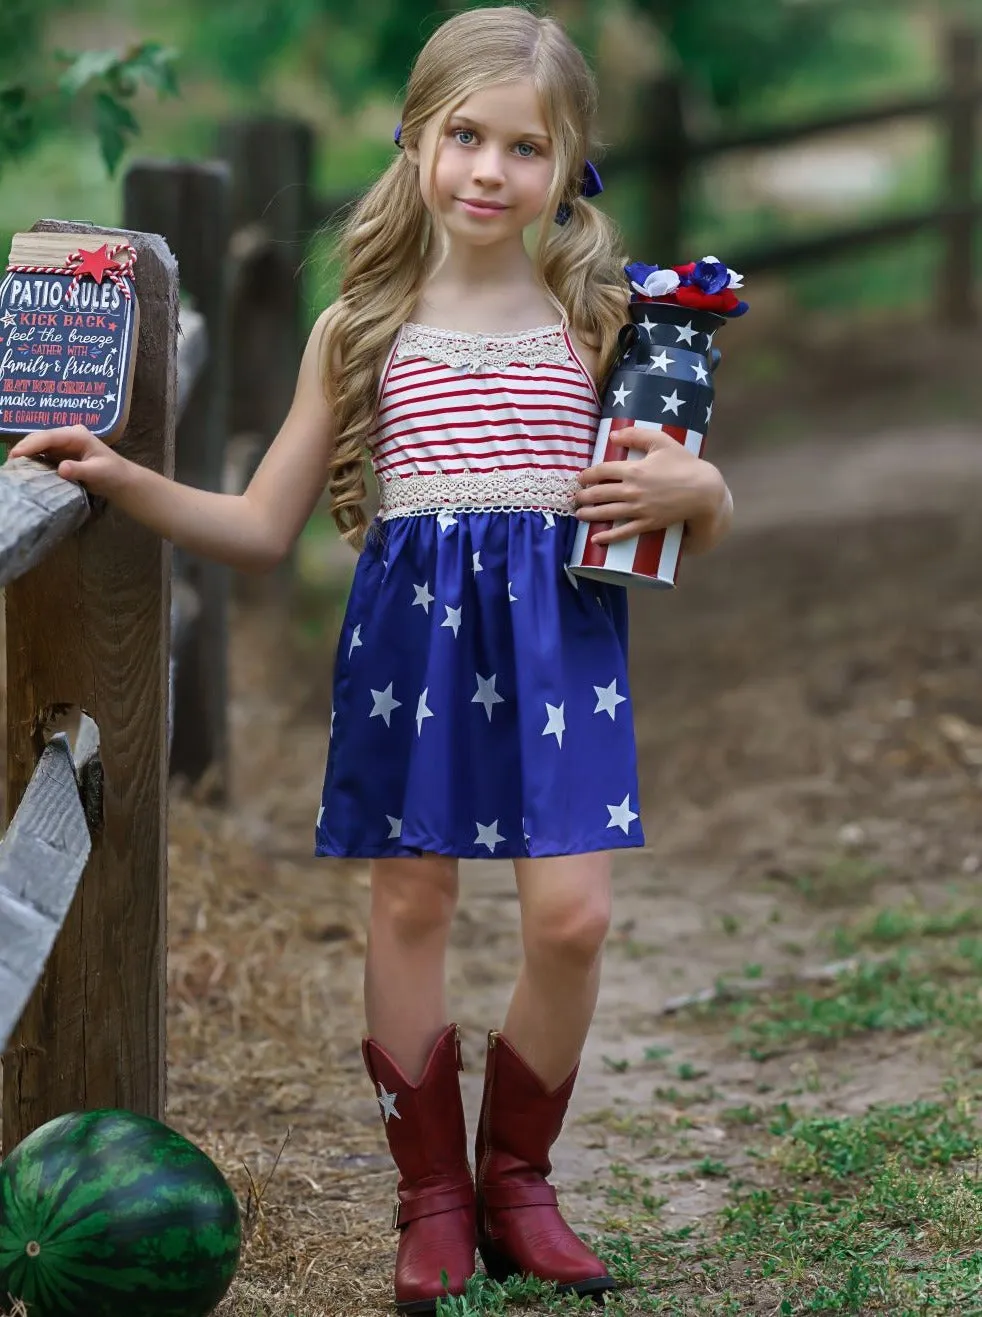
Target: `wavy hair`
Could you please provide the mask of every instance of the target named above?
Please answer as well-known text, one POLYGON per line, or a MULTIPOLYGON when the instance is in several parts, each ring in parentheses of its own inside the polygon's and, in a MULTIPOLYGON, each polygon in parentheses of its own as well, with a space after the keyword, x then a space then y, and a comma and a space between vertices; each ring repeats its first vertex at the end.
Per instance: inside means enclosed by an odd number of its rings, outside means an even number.
MULTIPOLYGON (((459 103, 487 86, 527 79, 534 85, 554 148, 555 170, 532 258, 536 277, 571 329, 599 351, 601 378, 605 378, 616 357, 618 331, 627 318, 628 291, 622 272, 621 236, 613 222, 579 193, 597 102, 596 82, 585 60, 558 22, 515 5, 470 9, 448 20, 432 35, 419 54, 409 79, 402 116, 401 145, 415 147, 431 118, 442 116, 438 140, 459 103), (560 204, 570 207, 571 217, 563 227, 552 222, 560 204)), ((339 236, 342 270, 340 292, 326 327, 324 386, 335 413, 335 447, 327 482, 333 516, 342 537, 360 549, 365 536, 365 458, 376 421, 378 383, 394 335, 411 314, 423 285, 436 226, 422 200, 418 168, 402 150, 345 221, 339 236)))

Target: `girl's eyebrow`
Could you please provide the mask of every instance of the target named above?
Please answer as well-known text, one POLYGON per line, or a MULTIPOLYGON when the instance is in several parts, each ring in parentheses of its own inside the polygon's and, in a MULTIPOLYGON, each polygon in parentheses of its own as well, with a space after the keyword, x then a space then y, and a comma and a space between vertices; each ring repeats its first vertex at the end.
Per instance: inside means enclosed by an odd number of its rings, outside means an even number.
MULTIPOLYGON (((482 130, 484 126, 476 121, 466 116, 455 114, 451 117, 450 124, 457 123, 471 128, 482 130)), ((548 143, 551 139, 546 135, 533 132, 523 132, 510 135, 523 140, 536 140, 548 143)))

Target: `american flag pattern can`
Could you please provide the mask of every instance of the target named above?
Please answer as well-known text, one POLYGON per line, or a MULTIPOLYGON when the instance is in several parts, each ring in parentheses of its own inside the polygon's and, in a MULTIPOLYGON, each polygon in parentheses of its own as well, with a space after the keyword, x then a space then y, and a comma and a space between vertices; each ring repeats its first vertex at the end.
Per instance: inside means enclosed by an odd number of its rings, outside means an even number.
MULTIPOLYGON (((633 302, 630 307, 632 321, 620 331, 620 356, 605 392, 603 410, 593 454, 593 464, 623 460, 641 460, 645 454, 640 449, 628 449, 617 443, 618 432, 630 427, 660 429, 700 457, 712 415, 714 400, 713 373, 721 355, 713 345, 713 337, 726 318, 713 313, 653 302, 633 302)), ((676 585, 684 526, 681 522, 661 530, 606 544, 595 544, 593 533, 613 526, 613 522, 580 522, 568 567, 573 574, 614 584, 666 589, 676 585)))

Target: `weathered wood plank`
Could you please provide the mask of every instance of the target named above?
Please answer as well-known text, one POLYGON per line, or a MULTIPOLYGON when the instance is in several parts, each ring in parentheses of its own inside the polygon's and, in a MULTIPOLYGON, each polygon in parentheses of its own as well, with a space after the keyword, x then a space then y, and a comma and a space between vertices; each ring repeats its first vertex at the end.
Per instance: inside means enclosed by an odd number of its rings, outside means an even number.
MULTIPOLYGON (((208 354, 180 417, 176 437, 175 478, 186 485, 217 492, 221 490, 228 426, 229 393, 227 256, 231 229, 231 174, 226 162, 134 161, 124 181, 125 222, 133 229, 160 232, 178 261, 181 293, 191 298, 208 331, 208 354)), ((227 781, 227 605, 231 575, 229 566, 194 555, 178 547, 173 554, 173 579, 186 581, 201 600, 201 613, 183 648, 174 674, 173 741, 169 768, 197 783, 208 770, 213 801, 224 799, 227 781)))
MULTIPOLYGON (((118 1107, 162 1118, 165 1098, 166 793, 166 716, 171 546, 109 503, 76 534, 56 545, 35 568, 6 588, 8 686, 7 811, 17 810, 42 752, 39 730, 55 706, 77 705, 98 723, 102 772, 102 818, 80 883, 41 976, 3 1055, 3 1148, 8 1150, 34 1129, 62 1111, 118 1107)), ((163 240, 156 235, 112 230, 137 248, 136 287, 142 311, 129 425, 116 447, 123 456, 172 478, 176 411, 177 265, 163 240)), ((72 231, 87 243, 92 237, 88 226, 43 220, 38 228, 72 231)))
POLYGON ((46 747, 5 837, 0 844, 0 1052, 4 1049, 40 977, 73 899, 91 850, 90 835, 79 792, 71 750, 66 736, 59 732, 46 747))
POLYGON ((28 458, 16 458, 7 461, 0 469, 0 587, 6 586, 41 562, 51 550, 85 523, 91 512, 90 498, 81 486, 63 479, 47 464, 28 458))

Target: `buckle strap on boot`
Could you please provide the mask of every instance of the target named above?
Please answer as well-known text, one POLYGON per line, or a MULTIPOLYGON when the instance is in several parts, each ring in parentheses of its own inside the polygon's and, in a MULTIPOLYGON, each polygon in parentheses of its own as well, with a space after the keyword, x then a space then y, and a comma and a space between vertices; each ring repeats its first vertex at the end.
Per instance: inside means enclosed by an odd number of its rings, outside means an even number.
POLYGON ((501 1209, 540 1206, 558 1206, 557 1192, 551 1184, 544 1180, 536 1184, 510 1184, 488 1185, 482 1184, 480 1194, 485 1205, 493 1209, 501 1209))
POLYGON ((466 1207, 474 1202, 474 1186, 469 1182, 460 1185, 429 1192, 413 1193, 404 1200, 400 1199, 394 1204, 392 1224, 393 1229, 399 1229, 410 1221, 466 1207))

